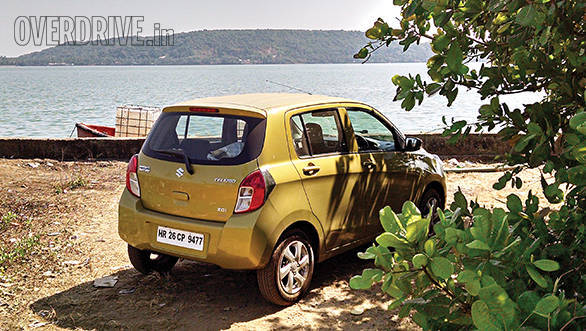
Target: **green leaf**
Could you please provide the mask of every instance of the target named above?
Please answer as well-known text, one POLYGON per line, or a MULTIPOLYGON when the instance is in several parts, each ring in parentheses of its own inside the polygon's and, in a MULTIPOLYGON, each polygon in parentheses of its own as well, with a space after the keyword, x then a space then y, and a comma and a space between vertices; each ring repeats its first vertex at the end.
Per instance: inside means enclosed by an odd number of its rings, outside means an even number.
POLYGON ((535 136, 535 134, 529 134, 521 137, 515 145, 513 149, 515 152, 519 152, 523 151, 535 136))
POLYGON ((468 246, 466 247, 473 249, 485 250, 489 251, 492 249, 484 242, 479 240, 475 240, 465 245, 468 246))
POLYGON ((395 285, 394 284, 390 284, 386 290, 384 290, 385 292, 386 293, 397 299, 403 298, 404 296, 404 292, 395 285))
POLYGON ((542 259, 540 260, 534 261, 533 264, 538 268, 544 271, 550 272, 559 270, 560 266, 558 262, 552 260, 546 259, 542 259))
POLYGON ((388 206, 387 206, 380 210, 379 215, 380 220, 384 230, 387 232, 396 233, 394 234, 405 232, 403 225, 397 216, 392 209, 388 206))
POLYGON ((448 279, 454 271, 454 267, 451 262, 447 259, 443 257, 436 257, 431 259, 431 263, 430 264, 432 272, 435 275, 442 279, 448 279))
POLYGON ((361 48, 360 51, 353 56, 356 59, 363 59, 367 57, 368 55, 368 50, 365 48, 361 48))
POLYGON ((428 85, 427 85, 425 90, 427 94, 431 96, 432 95, 436 93, 441 90, 441 85, 437 83, 432 83, 428 85))
POLYGON ((586 135, 586 112, 582 112, 573 116, 570 120, 569 124, 571 128, 581 133, 581 134, 586 135))
POLYGON ((414 218, 409 221, 406 228, 406 239, 411 243, 417 243, 424 240, 428 237, 429 226, 430 220, 429 218, 414 218))
POLYGON ((495 318, 490 313, 488 306, 485 302, 481 300, 476 300, 472 305, 471 311, 472 319, 474 324, 479 330, 486 331, 491 331, 502 330, 499 325, 495 324, 495 318))
POLYGON ((429 257, 433 257, 433 256, 435 253, 435 242, 431 239, 429 239, 425 242, 424 247, 425 252, 429 257))
POLYGON ((414 109, 413 108, 415 104, 415 97, 413 93, 409 93, 406 98, 405 98, 401 104, 401 107, 408 111, 412 109, 414 109))
POLYGON ((528 313, 532 312, 535 308, 537 303, 540 299, 539 295, 536 292, 532 291, 527 291, 523 293, 522 293, 517 300, 517 302, 519 306, 523 312, 528 313))
POLYGON ((357 254, 358 258, 367 260, 368 259, 373 259, 377 256, 374 253, 366 251, 367 252, 358 252, 357 254))
POLYGON ((428 260, 426 256, 423 254, 417 254, 412 258, 412 262, 415 268, 420 268, 427 265, 428 260))
POLYGON ((521 200, 518 196, 514 194, 510 194, 507 198, 507 206, 510 211, 514 213, 518 213, 523 211, 523 208, 521 200))
POLYGON ((478 277, 478 275, 474 272, 470 270, 462 270, 464 271, 460 272, 457 278, 458 281, 464 283, 470 282, 471 281, 478 277))
POLYGON ((402 209, 402 211, 401 216, 406 219, 408 220, 414 218, 412 217, 421 218, 421 214, 420 212, 413 202, 409 201, 407 201, 403 204, 402 209))
POLYGON ((507 327, 507 329, 514 328, 513 326, 517 320, 517 309, 516 305, 509 297, 506 291, 502 287, 495 283, 492 284, 484 287, 482 287, 479 291, 478 295, 481 300, 485 302, 493 315, 499 316, 499 319, 494 322, 507 327))
POLYGON ((448 66, 449 69, 453 72, 459 72, 463 59, 463 55, 462 51, 457 43, 453 43, 455 44, 452 44, 446 55, 447 55, 446 62, 448 66))
POLYGON ((368 289, 372 287, 373 282, 377 282, 381 280, 384 273, 383 270, 377 269, 366 269, 362 271, 362 275, 353 276, 350 280, 349 284, 352 289, 368 289))
POLYGON ((367 30, 365 34, 367 38, 375 40, 380 38, 382 36, 382 32, 380 28, 375 26, 367 30))
POLYGON ((554 295, 550 295, 541 299, 537 304, 534 311, 538 314, 542 316, 546 317, 552 312, 556 309, 558 308, 560 301, 558 297, 554 295))
POLYGON ((402 304, 403 300, 398 299, 390 303, 387 308, 389 310, 393 310, 397 308, 402 304))
POLYGON ((412 317, 413 321, 417 324, 423 329, 425 330, 429 329, 429 326, 427 318, 424 314, 420 312, 416 312, 412 317))
POLYGON ((435 38, 435 39, 432 44, 435 49, 440 52, 447 48, 451 40, 446 34, 442 34, 435 38))
POLYGON ((578 165, 576 166, 571 168, 567 170, 568 177, 568 181, 573 184, 578 186, 582 186, 586 185, 586 166, 582 165, 578 165))
POLYGON ((376 238, 376 242, 381 245, 387 247, 393 247, 399 249, 403 248, 407 248, 409 244, 407 240, 400 238, 396 235, 387 231, 376 238))
POLYGON ((526 269, 529 275, 533 280, 538 285, 543 288, 547 288, 548 283, 547 281, 536 269, 529 265, 526 265, 526 269))
POLYGON ((536 14, 535 9, 532 5, 529 5, 522 8, 517 12, 516 19, 515 19, 518 24, 525 26, 531 25, 532 24, 536 14))

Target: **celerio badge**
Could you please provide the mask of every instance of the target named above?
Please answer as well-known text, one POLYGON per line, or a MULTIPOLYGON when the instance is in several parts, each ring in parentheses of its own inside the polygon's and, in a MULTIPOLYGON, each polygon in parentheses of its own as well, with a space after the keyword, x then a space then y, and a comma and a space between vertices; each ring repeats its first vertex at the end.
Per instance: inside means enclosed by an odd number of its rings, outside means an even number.
POLYGON ((236 181, 235 179, 227 178, 222 178, 218 177, 214 179, 215 182, 220 183, 227 183, 232 184, 236 183, 236 181))
POLYGON ((184 175, 185 170, 182 168, 178 168, 176 171, 176 176, 180 178, 181 177, 184 175))

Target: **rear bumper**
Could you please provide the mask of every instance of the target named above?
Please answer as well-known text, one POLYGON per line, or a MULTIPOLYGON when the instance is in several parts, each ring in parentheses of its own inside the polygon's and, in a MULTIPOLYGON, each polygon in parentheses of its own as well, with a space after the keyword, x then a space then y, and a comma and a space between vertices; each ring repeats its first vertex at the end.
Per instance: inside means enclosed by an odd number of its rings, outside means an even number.
POLYGON ((118 229, 120 237, 129 244, 139 249, 146 249, 183 258, 215 264, 225 269, 256 269, 264 267, 268 262, 271 250, 265 233, 256 226, 260 210, 245 214, 233 215, 226 223, 206 221, 174 216, 145 209, 140 200, 125 190, 120 200, 118 229), (200 233, 204 235, 204 245, 202 251, 185 248, 157 242, 156 233, 158 226, 163 226, 180 230, 200 233))

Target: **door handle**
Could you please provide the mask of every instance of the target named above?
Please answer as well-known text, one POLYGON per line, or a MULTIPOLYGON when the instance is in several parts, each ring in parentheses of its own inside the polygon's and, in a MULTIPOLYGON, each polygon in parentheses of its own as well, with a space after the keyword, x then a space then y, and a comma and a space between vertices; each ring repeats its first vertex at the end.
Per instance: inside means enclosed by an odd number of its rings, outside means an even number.
POLYGON ((309 163, 308 166, 304 167, 302 170, 305 175, 310 176, 315 174, 320 171, 320 167, 317 166, 312 163, 309 163))
POLYGON ((364 167, 369 170, 375 169, 376 168, 376 164, 370 160, 369 160, 362 162, 363 167, 364 167))

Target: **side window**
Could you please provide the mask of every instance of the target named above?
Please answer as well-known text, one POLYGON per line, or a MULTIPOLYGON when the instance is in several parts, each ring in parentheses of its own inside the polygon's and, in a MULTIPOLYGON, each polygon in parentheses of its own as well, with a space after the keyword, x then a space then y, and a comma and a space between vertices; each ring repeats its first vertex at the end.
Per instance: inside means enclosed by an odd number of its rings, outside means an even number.
POLYGON ((347 148, 340 122, 339 115, 337 110, 320 110, 304 113, 300 115, 296 115, 291 118, 291 124, 292 139, 298 156, 316 155, 332 153, 338 153, 347 152, 347 148))
POLYGON ((393 133, 383 122, 373 115, 361 109, 348 109, 347 113, 353 128, 357 142, 359 147, 359 151, 395 151, 395 139, 393 133))

